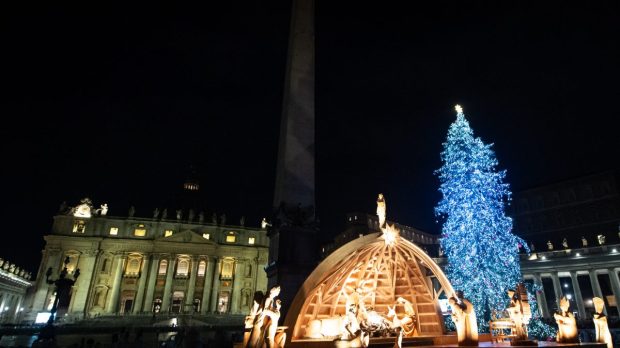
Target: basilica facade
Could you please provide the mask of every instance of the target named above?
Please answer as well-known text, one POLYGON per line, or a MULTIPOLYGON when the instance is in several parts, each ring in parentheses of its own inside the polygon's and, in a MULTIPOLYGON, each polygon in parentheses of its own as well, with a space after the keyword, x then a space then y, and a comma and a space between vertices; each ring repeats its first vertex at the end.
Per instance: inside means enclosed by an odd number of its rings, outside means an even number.
POLYGON ((228 225, 216 219, 205 223, 203 213, 196 217, 191 211, 184 220, 181 210, 170 220, 165 212, 155 212, 151 218, 134 217, 131 208, 127 217, 107 217, 107 204, 96 210, 89 199, 84 199, 80 204, 55 217, 51 231, 45 238, 45 245, 32 296, 24 319, 34 321, 37 315, 51 311, 57 291, 45 278, 56 278, 66 266, 69 277, 79 269, 79 276, 73 286, 68 304, 58 310, 57 318, 77 319, 109 315, 132 315, 160 313, 192 313, 205 315, 215 313, 246 314, 249 310, 255 290, 266 292, 267 280, 263 267, 267 264, 269 243, 265 222, 261 228, 228 225))

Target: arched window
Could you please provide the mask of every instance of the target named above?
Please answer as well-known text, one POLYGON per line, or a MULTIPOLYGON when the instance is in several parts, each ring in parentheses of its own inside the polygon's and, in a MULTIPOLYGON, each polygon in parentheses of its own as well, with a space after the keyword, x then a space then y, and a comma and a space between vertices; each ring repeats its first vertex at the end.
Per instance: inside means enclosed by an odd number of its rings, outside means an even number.
POLYGON ((224 259, 222 265, 221 273, 220 275, 220 279, 224 280, 228 280, 232 279, 233 275, 234 263, 234 259, 224 259))
POLYGON ((197 276, 202 277, 206 276, 205 275, 206 266, 206 262, 203 260, 199 262, 198 271, 197 276))
POLYGON ((167 271, 168 261, 166 260, 161 260, 159 266, 158 275, 166 275, 167 271))
POLYGON ((138 258, 130 258, 127 265, 126 271, 126 275, 135 276, 133 275, 138 275, 140 270, 140 266, 141 260, 138 258))
POLYGON ((189 267, 189 261, 186 259, 180 259, 178 262, 176 275, 179 276, 186 276, 188 275, 189 267))

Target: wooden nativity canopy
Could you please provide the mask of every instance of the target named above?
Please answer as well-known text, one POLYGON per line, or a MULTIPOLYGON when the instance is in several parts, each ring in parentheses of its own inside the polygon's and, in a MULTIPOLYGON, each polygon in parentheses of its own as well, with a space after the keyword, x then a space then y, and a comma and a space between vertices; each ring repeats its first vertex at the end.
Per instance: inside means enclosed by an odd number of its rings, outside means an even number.
MULTIPOLYGON (((295 298, 286 319, 287 325, 294 327, 292 340, 305 338, 306 327, 313 321, 332 319, 345 316, 345 305, 348 295, 354 292, 357 286, 361 289, 361 297, 368 311, 373 310, 384 316, 388 313, 388 306, 395 306, 397 297, 402 297, 412 303, 418 318, 418 334, 423 335, 441 335, 444 331, 443 320, 437 296, 443 292, 450 294, 455 292, 438 265, 421 248, 397 235, 394 243, 388 244, 379 232, 354 240, 335 251, 319 265, 307 279, 295 298)), ((396 313, 401 319, 404 314, 403 305, 396 305, 396 313)))

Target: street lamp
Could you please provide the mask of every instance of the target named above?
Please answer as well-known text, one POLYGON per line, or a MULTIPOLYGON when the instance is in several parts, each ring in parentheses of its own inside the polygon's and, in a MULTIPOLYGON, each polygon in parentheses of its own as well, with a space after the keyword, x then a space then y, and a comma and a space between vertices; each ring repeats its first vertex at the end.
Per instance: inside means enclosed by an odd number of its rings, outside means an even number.
POLYGON ((68 255, 64 261, 64 268, 60 273, 58 279, 54 280, 50 279, 52 272, 52 267, 48 268, 46 275, 46 281, 49 285, 54 284, 56 288, 56 294, 48 321, 45 327, 40 331, 39 340, 54 339, 54 331, 53 324, 55 320, 58 307, 65 308, 68 304, 70 297, 70 290, 77 280, 80 274, 79 268, 74 271, 73 275, 73 279, 69 279, 66 277, 68 273, 67 265, 70 263, 70 258, 68 255))

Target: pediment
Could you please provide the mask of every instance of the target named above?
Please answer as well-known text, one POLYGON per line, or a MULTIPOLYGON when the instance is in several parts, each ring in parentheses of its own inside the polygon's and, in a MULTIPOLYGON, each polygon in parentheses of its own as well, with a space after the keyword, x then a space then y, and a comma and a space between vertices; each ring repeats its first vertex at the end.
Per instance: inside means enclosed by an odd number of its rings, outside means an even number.
POLYGON ((211 244, 215 242, 206 239, 197 233, 188 229, 183 231, 176 233, 171 236, 167 237, 161 237, 156 240, 159 241, 166 242, 187 243, 211 244))

